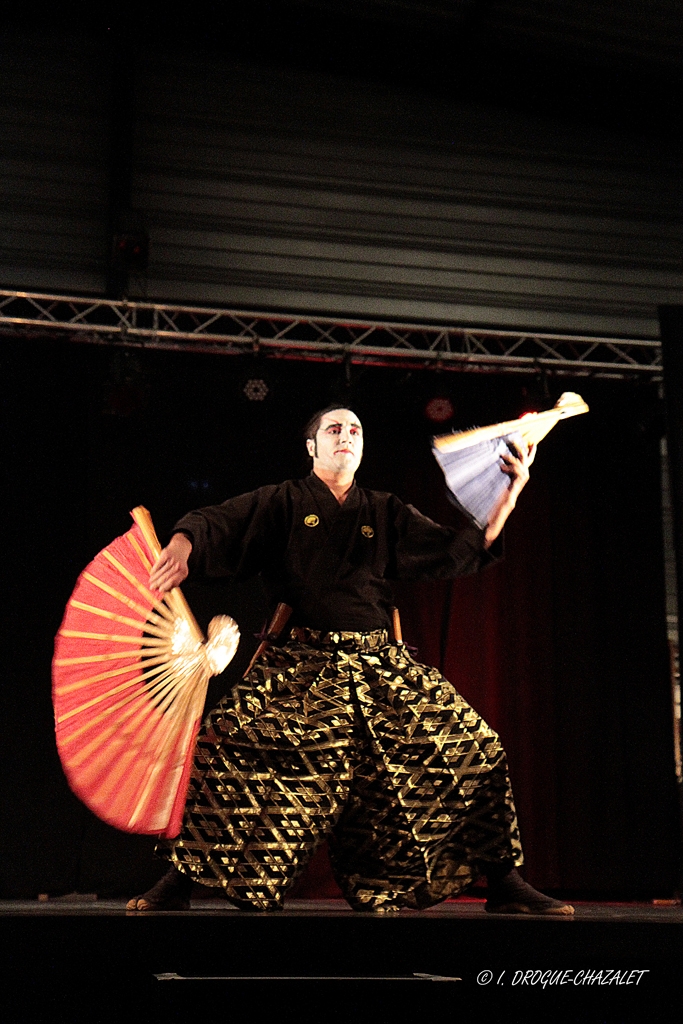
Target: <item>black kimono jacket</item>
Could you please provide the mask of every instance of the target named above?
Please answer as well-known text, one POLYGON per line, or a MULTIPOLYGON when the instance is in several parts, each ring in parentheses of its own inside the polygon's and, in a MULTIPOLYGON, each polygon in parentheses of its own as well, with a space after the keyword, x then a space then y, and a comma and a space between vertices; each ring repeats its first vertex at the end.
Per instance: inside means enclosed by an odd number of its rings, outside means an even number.
POLYGON ((261 572, 273 601, 283 601, 293 608, 291 623, 325 631, 368 631, 390 627, 393 596, 391 581, 445 579, 474 572, 496 557, 484 549, 484 532, 470 524, 458 529, 439 525, 389 493, 366 490, 354 484, 342 506, 319 477, 312 474, 306 478, 266 487, 190 513, 177 522, 173 531, 187 533, 193 544, 189 565, 191 573, 209 577, 228 576, 240 580, 261 572))

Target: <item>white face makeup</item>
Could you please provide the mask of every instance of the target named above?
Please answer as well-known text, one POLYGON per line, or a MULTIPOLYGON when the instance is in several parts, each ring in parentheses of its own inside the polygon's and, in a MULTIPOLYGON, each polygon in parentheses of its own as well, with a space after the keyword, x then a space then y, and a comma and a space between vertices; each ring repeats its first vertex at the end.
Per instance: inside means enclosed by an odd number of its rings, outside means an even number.
POLYGON ((318 475, 318 470, 336 475, 343 474, 354 474, 361 462, 363 450, 363 436, 362 427, 355 414, 343 408, 323 414, 315 439, 306 440, 309 455, 313 458, 313 469, 318 475))

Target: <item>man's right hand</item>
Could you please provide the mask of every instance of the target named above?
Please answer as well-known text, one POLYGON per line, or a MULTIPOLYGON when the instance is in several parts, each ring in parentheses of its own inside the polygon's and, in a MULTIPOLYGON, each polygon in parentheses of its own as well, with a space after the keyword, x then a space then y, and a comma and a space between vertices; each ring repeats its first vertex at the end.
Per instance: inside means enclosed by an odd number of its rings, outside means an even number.
POLYGON ((149 582, 150 589, 166 592, 180 585, 188 577, 188 559, 192 549, 192 543, 186 535, 181 533, 175 533, 168 544, 160 553, 159 557, 152 567, 149 582))

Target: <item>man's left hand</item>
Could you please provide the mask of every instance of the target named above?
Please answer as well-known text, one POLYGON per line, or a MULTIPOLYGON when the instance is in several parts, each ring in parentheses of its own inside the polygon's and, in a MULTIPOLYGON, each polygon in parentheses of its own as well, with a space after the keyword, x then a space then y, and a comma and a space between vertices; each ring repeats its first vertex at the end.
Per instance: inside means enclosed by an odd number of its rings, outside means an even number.
POLYGON ((510 479, 509 489, 519 493, 529 480, 529 467, 533 463, 536 452, 536 445, 530 445, 525 448, 520 446, 514 442, 508 441, 508 451, 501 456, 502 464, 501 469, 510 479))
POLYGON ((506 520, 514 508, 519 494, 529 479, 529 468, 535 457, 537 446, 533 445, 523 448, 513 442, 508 442, 508 452, 501 456, 501 469, 510 479, 509 487, 502 495, 496 507, 492 513, 485 531, 485 538, 484 547, 488 548, 499 535, 506 520))

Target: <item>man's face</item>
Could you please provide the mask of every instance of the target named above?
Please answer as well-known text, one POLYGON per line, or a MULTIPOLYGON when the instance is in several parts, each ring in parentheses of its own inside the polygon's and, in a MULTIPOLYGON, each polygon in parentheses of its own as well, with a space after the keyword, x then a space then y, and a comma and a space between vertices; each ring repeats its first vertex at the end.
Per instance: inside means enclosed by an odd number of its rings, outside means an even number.
POLYGON ((323 414, 315 439, 307 439, 307 451, 313 459, 313 472, 319 469, 336 474, 343 472, 355 474, 361 461, 363 449, 363 438, 362 427, 355 414, 343 408, 323 414))

